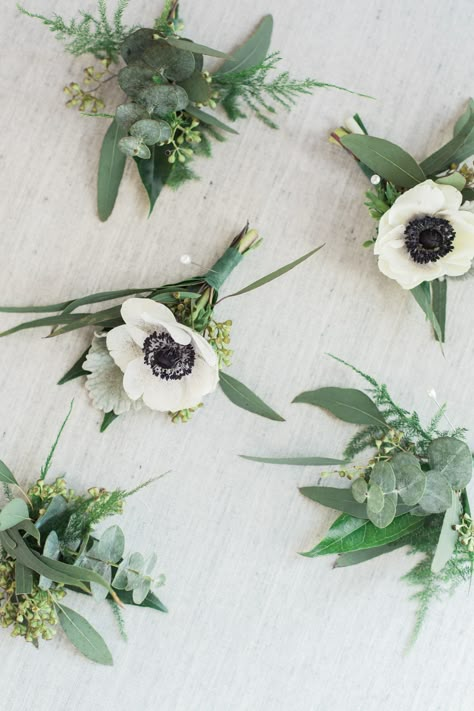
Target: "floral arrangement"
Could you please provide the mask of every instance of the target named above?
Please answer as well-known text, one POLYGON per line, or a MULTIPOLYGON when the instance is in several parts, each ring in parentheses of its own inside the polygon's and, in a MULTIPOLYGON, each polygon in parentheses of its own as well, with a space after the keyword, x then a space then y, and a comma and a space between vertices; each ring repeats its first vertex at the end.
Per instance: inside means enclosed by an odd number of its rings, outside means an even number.
POLYGON ((127 156, 133 158, 148 196, 151 212, 164 185, 177 188, 185 181, 197 177, 189 165, 195 156, 211 156, 211 138, 223 142, 225 134, 237 134, 236 130, 217 117, 213 111, 220 105, 231 121, 246 117, 245 111, 251 111, 269 127, 277 128, 273 118, 277 107, 290 109, 299 95, 311 93, 314 88, 332 86, 312 79, 295 80, 287 72, 273 73, 281 59, 280 52, 269 52, 273 25, 272 16, 264 17, 254 34, 240 47, 229 55, 181 37, 184 27, 179 15, 179 0, 166 0, 163 11, 150 27, 126 27, 122 18, 130 0, 119 0, 111 21, 108 17, 106 0, 98 0, 98 16, 80 10, 78 17, 68 22, 56 14, 50 18, 19 8, 23 13, 41 20, 65 45, 66 51, 75 56, 93 54, 101 66, 88 66, 84 71, 83 86, 73 81, 66 87, 67 105, 76 107, 85 115, 113 119, 102 144, 98 175, 98 213, 101 220, 107 220, 113 209, 121 182, 127 156), (126 97, 112 113, 104 112, 105 102, 98 94, 110 81, 117 81, 126 97), (203 68, 206 56, 225 60, 213 73, 203 68))
POLYGON ((342 146, 357 159, 359 166, 372 183, 373 189, 366 193, 368 210, 377 223, 377 236, 365 242, 364 246, 373 248, 381 272, 390 278, 396 280, 403 289, 410 290, 432 326, 436 339, 443 343, 445 339, 447 278, 458 278, 470 273, 474 251, 474 214, 469 210, 474 196, 474 171, 465 161, 474 154, 474 101, 470 100, 468 107, 455 125, 453 138, 434 153, 419 163, 403 149, 389 141, 369 135, 360 117, 356 115, 347 121, 345 125, 331 134, 331 140, 342 146))
MULTIPOLYGON (((293 402, 305 403, 324 409, 342 421, 356 424, 362 427, 347 443, 341 459, 316 456, 289 458, 244 457, 249 460, 276 464, 326 466, 336 467, 322 476, 336 475, 351 482, 350 487, 311 486, 299 489, 303 496, 341 513, 324 538, 311 551, 301 554, 310 557, 338 554, 335 567, 353 566, 403 547, 408 547, 409 554, 424 553, 423 558, 406 577, 407 581, 418 588, 414 595, 419 604, 413 641, 417 636, 428 609, 430 601, 452 591, 457 584, 470 579, 474 568, 474 525, 466 489, 472 477, 472 453, 464 440, 466 430, 452 426, 445 414, 446 405, 439 406, 428 427, 422 426, 418 413, 407 411, 395 402, 384 385, 357 369, 352 368, 371 385, 370 395, 352 388, 326 387, 300 394, 293 402), (360 464, 358 455, 370 449, 372 454, 360 464), (449 424, 449 431, 440 430, 440 423, 444 416, 449 424)), ((430 392, 431 397, 436 401, 436 393, 430 392)))
POLYGON ((71 643, 85 656, 95 662, 106 665, 113 665, 112 655, 103 638, 83 616, 64 604, 64 600, 72 591, 92 596, 96 602, 108 601, 119 625, 122 635, 126 639, 121 609, 126 605, 133 605, 168 612, 152 589, 164 584, 164 576, 152 577, 157 560, 155 553, 145 559, 141 553, 125 553, 125 537, 121 528, 115 524, 98 535, 94 528, 108 517, 122 513, 125 500, 149 483, 144 484, 131 491, 92 488, 82 495, 67 487, 65 477, 60 477, 48 485, 46 479, 58 441, 68 418, 66 418, 37 480, 24 491, 7 465, 0 461, 0 477, 8 502, 0 509, 0 626, 10 628, 13 637, 22 637, 39 648, 40 640, 51 640, 60 626, 71 643), (12 496, 16 488, 21 496, 12 496))
MULTIPOLYGON (((23 323, 0 333, 4 336, 26 329, 52 326, 50 336, 56 336, 92 325, 96 330, 91 343, 58 384, 86 375, 86 387, 95 407, 104 413, 101 431, 105 430, 119 415, 145 407, 155 411, 169 412, 174 421, 186 421, 201 404, 202 397, 214 391, 218 385, 233 403, 249 411, 273 420, 282 421, 282 417, 239 381, 222 371, 222 367, 230 365, 232 352, 229 348, 231 321, 217 322, 214 317, 214 310, 219 300, 219 291, 226 279, 247 253, 256 248, 261 242, 256 231, 246 225, 222 256, 205 275, 186 279, 177 283, 150 288, 129 289, 98 293, 49 306, 0 307, 0 311, 19 313, 57 313, 23 323), (117 305, 91 313, 76 310, 82 307, 124 297, 132 297, 117 305)), ((247 293, 281 276, 304 261, 321 248, 317 247, 305 255, 224 298, 247 293)), ((190 262, 189 255, 183 255, 185 263, 190 262)))

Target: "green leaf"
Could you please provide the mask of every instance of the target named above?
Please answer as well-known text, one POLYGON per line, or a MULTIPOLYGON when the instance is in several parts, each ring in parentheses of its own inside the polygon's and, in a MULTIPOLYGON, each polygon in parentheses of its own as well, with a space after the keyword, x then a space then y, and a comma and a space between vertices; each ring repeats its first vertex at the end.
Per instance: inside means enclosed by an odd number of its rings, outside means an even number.
POLYGON ((425 173, 412 156, 395 144, 380 138, 363 135, 351 134, 340 138, 342 145, 355 155, 361 162, 387 181, 394 183, 398 187, 411 188, 427 179, 425 173))
POLYGON ((147 577, 141 577, 139 584, 134 587, 132 597, 133 601, 136 605, 140 605, 145 599, 150 591, 151 585, 151 579, 147 577))
POLYGON ((147 160, 151 157, 150 149, 139 139, 132 136, 126 136, 120 140, 118 146, 120 151, 122 151, 125 155, 142 159, 147 160))
POLYGON ((147 111, 141 106, 134 102, 130 102, 117 106, 115 118, 117 123, 124 132, 128 132, 132 125, 139 120, 148 118, 149 116, 147 111))
POLYGON ((33 587, 33 575, 32 571, 17 560, 15 563, 15 590, 16 594, 24 594, 28 595, 31 594, 33 587))
POLYGON ((0 306, 0 312, 5 313, 46 313, 62 311, 63 309, 67 307, 70 302, 66 301, 61 303, 48 305, 38 306, 6 306, 0 306))
POLYGON ((99 664, 113 666, 113 658, 105 642, 101 636, 90 624, 87 620, 75 611, 64 605, 56 604, 58 617, 61 626, 71 643, 87 658, 99 664))
POLYGON ((154 35, 155 34, 154 30, 146 28, 140 28, 126 37, 120 48, 120 53, 127 64, 140 60, 145 50, 155 42, 154 35))
POLYGON ((105 431, 119 415, 117 415, 112 411, 109 412, 104 414, 103 420, 101 425, 100 428, 100 432, 105 432, 105 431))
POLYGON ((132 64, 121 69, 118 74, 118 84, 128 97, 136 98, 143 91, 154 86, 153 79, 155 72, 151 68, 141 64, 132 64))
MULTIPOLYGON (((74 324, 81 321, 85 318, 90 317, 90 315, 81 313, 79 314, 68 314, 64 315, 62 314, 51 316, 41 318, 19 324, 18 325, 0 333, 0 337, 4 337, 23 330, 46 326, 54 326, 60 324, 74 324)), ((78 326, 73 326, 68 330, 73 330, 78 326)))
POLYGON ((138 98, 146 107, 149 112, 162 118, 173 112, 185 109, 188 104, 188 97, 185 91, 181 86, 173 84, 155 85, 145 88, 139 93, 138 98))
POLYGON ((130 135, 140 139, 149 146, 159 143, 167 142, 171 137, 171 126, 166 121, 153 119, 141 119, 133 124, 130 128, 130 135))
POLYGON ((188 39, 172 37, 167 37, 165 40, 168 44, 179 49, 186 50, 194 53, 221 58, 227 57, 228 55, 218 50, 213 49, 204 45, 197 44, 188 39))
POLYGON ((378 461, 374 466, 370 478, 370 482, 379 486, 384 494, 390 494, 394 491, 396 483, 395 474, 391 462, 387 461, 378 461))
POLYGON ((440 325, 432 307, 430 288, 429 282, 424 282, 411 290, 411 293, 425 314, 432 326, 437 339, 441 344, 443 341, 443 333, 440 325))
POLYGON ((471 452, 466 443, 453 437, 442 437, 436 439, 431 442, 427 450, 430 467, 438 471, 445 476, 453 489, 462 489, 466 487, 470 481, 472 476, 472 457, 471 452))
POLYGON ((0 482, 13 485, 18 485, 18 484, 12 472, 2 460, 0 460, 0 482))
MULTIPOLYGON (((151 608, 165 613, 169 612, 167 608, 159 599, 153 592, 149 592, 146 598, 137 606, 151 608)), ((117 590, 116 594, 119 598, 124 604, 133 605, 137 605, 133 600, 133 593, 130 591, 121 590, 117 590)))
POLYGON ((47 533, 52 523, 56 518, 61 516, 67 509, 68 505, 66 501, 62 496, 58 495, 53 498, 49 504, 44 514, 38 518, 35 524, 38 529, 44 534, 47 533))
POLYGON ((442 280, 436 279, 431 282, 432 308, 434 316, 439 325, 441 336, 441 342, 445 342, 446 314, 447 290, 447 279, 442 280))
POLYGON ((386 529, 393 521, 396 515, 397 503, 397 493, 388 493, 383 495, 383 504, 381 510, 372 510, 368 507, 367 513, 370 520, 378 529, 386 529))
POLYGON ((405 504, 413 506, 417 504, 423 496, 426 486, 426 475, 422 470, 419 461, 413 454, 401 452, 394 456, 391 461, 391 465, 395 474, 397 491, 399 496, 405 504))
POLYGON ((226 373, 220 372, 219 377, 219 383, 223 392, 234 404, 243 409, 263 417, 276 421, 285 421, 276 411, 271 408, 245 385, 236 379, 226 373))
POLYGON ((186 113, 187 113, 198 120, 203 123, 214 127, 222 130, 226 132, 238 135, 238 131, 237 131, 223 122, 213 115, 205 112, 198 108, 189 104, 186 108, 186 113))
POLYGON ((151 147, 151 158, 147 161, 136 160, 137 168, 142 182, 148 195, 150 207, 149 214, 150 216, 161 190, 166 184, 173 166, 168 161, 167 151, 166 147, 155 145, 151 147))
POLYGON ((407 514, 398 517, 385 528, 378 528, 369 521, 354 517, 343 513, 330 528, 326 537, 312 550, 301 555, 309 557, 338 553, 344 553, 375 548, 389 544, 402 538, 424 524, 424 520, 407 514))
POLYGON ((90 349, 90 345, 81 355, 72 367, 65 374, 58 382, 57 384, 60 385, 64 384, 69 381, 79 377, 87 375, 88 371, 84 370, 83 366, 87 356, 90 349))
POLYGON ((23 499, 15 498, 7 503, 0 513, 0 531, 4 531, 13 527, 20 523, 22 521, 29 518, 29 513, 27 505, 23 499))
POLYGON ((334 566, 336 568, 346 567, 358 564, 390 552, 407 545, 411 542, 409 537, 404 537, 394 542, 375 548, 350 552, 339 555, 334 566))
POLYGON ((455 527, 460 521, 462 511, 462 507, 459 495, 452 491, 452 501, 451 505, 446 511, 441 529, 440 535, 431 566, 432 573, 437 574, 441 572, 452 556, 458 540, 458 534, 455 527))
POLYGON ((69 302, 63 310, 63 313, 69 313, 82 306, 113 300, 124 297, 153 291, 153 288, 133 288, 110 291, 103 292, 99 292, 75 299, 69 302))
POLYGON ((290 271, 305 261, 321 249, 325 245, 321 245, 301 257, 286 265, 267 275, 234 293, 221 298, 220 301, 247 293, 260 287, 276 279, 290 271))
POLYGON ((98 213, 101 221, 106 221, 112 212, 114 207, 124 170, 126 159, 124 155, 118 148, 118 143, 127 133, 113 120, 106 133, 102 144, 99 161, 97 191, 98 213))
POLYGON ((269 50, 273 28, 273 19, 271 15, 266 15, 262 20, 257 28, 247 41, 242 44, 237 50, 233 52, 230 56, 221 66, 218 70, 215 77, 232 72, 239 72, 253 67, 263 62, 267 55, 269 50))
POLYGON ((454 128, 453 132, 453 136, 456 136, 465 126, 469 120, 474 109, 474 100, 471 98, 468 103, 468 105, 466 109, 457 121, 454 128))
POLYGON ((366 481, 363 477, 359 477, 353 481, 351 488, 352 494, 356 502, 363 504, 366 502, 368 493, 368 486, 366 481))
POLYGON ((125 538, 122 530, 117 524, 108 528, 101 536, 96 549, 98 557, 103 561, 117 563, 123 556, 125 545, 125 538))
POLYGON ((340 488, 323 486, 299 487, 300 494, 322 505, 345 513, 362 520, 367 520, 368 517, 366 504, 358 503, 354 498, 350 488, 340 488))
POLYGON ((384 508, 385 504, 385 495, 381 487, 377 484, 371 483, 368 489, 367 496, 367 504, 368 516, 370 519, 372 515, 381 513, 384 508))
POLYGON ((448 480, 441 471, 432 470, 427 473, 426 486, 425 491, 418 504, 421 510, 426 513, 444 513, 452 503, 452 491, 451 486, 448 480))
POLYGON ((384 428, 388 427, 382 414, 370 398, 363 392, 355 389, 332 387, 327 387, 311 391, 304 392, 297 396, 293 401, 295 403, 304 403, 313 405, 327 410, 338 418, 346 422, 364 425, 376 425, 384 428))
MULTIPOLYGON (((56 531, 52 530, 47 537, 43 549, 43 555, 51 559, 57 560, 59 556, 60 552, 60 545, 58 536, 56 531)), ((52 584, 52 580, 44 576, 40 576, 38 585, 41 589, 46 590, 50 588, 52 584)))
POLYGON ((439 178, 437 178, 435 182, 444 185, 449 185, 456 188, 457 190, 461 191, 465 188, 466 184, 466 179, 460 172, 454 172, 446 176, 439 178))
POLYGON ((202 72, 196 69, 192 75, 187 79, 180 82, 179 84, 186 92, 190 101, 201 103, 206 103, 211 96, 212 92, 211 86, 202 73, 202 72))
POLYGON ((435 175, 448 169, 452 163, 458 164, 470 156, 474 153, 474 110, 469 106, 469 114, 454 137, 439 149, 427 158, 421 164, 422 168, 427 175, 435 175))
POLYGON ((257 462, 281 465, 315 466, 334 466, 347 464, 347 460, 329 458, 325 457, 304 457, 282 458, 254 457, 255 456, 240 455, 241 458, 248 460, 257 462))

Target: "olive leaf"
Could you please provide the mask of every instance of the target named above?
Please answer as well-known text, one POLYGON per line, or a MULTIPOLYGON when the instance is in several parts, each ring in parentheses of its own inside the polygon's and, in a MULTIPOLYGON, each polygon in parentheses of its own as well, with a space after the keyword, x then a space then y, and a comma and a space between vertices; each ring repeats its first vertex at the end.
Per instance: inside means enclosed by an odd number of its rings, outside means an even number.
POLYGON ((59 622, 66 635, 71 642, 84 656, 97 663, 110 666, 113 666, 113 658, 105 642, 101 636, 90 624, 87 620, 78 613, 63 604, 56 604, 59 622))
POLYGON ((271 15, 266 15, 250 38, 231 54, 229 58, 223 63, 216 73, 215 77, 232 72, 239 72, 253 67, 263 62, 267 56, 269 50, 273 28, 273 19, 271 15))
POLYGON ((412 156, 395 144, 380 138, 365 135, 349 134, 340 139, 343 146, 351 152, 365 165, 381 177, 397 186, 404 188, 411 188, 425 180, 426 176, 424 171, 412 156))
POLYGON ((97 184, 97 204, 99 217, 101 221, 106 221, 112 212, 115 204, 118 192, 123 175, 126 160, 125 157, 118 147, 118 143, 125 136, 126 132, 114 119, 109 127, 104 137, 100 153, 97 184))
POLYGON ((194 43, 193 41, 184 38, 168 37, 164 39, 168 44, 179 49, 186 50, 198 54, 220 58, 224 58, 228 56, 227 54, 201 44, 194 43))
POLYGON ((246 386, 235 378, 221 371, 219 374, 219 383, 222 390, 229 400, 239 407, 253 413, 274 421, 284 421, 284 418, 269 406, 258 396, 246 386))
POLYGON ((305 403, 314 405, 327 410, 335 416, 343 421, 357 424, 377 425, 387 429, 387 424, 382 414, 372 400, 363 392, 355 389, 331 387, 327 387, 316 390, 304 392, 297 396, 293 401, 295 403, 305 403))

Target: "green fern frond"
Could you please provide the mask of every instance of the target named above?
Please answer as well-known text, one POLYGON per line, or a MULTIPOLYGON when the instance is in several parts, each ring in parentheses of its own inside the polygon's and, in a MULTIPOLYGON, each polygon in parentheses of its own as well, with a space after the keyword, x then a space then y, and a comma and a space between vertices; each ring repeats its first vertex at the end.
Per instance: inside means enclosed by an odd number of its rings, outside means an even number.
POLYGON ((128 637, 126 631, 125 625, 125 621, 121 610, 115 601, 111 598, 107 598, 111 608, 119 630, 121 637, 124 641, 128 641, 128 637))
POLYGON ((51 466, 52 460, 56 449, 65 427, 71 415, 74 401, 71 401, 70 405, 69 410, 61 426, 45 462, 40 471, 40 480, 44 480, 51 466))
POLYGON ((136 27, 127 28, 123 23, 123 14, 130 0, 119 0, 113 15, 113 24, 109 23, 106 0, 98 0, 98 16, 96 17, 88 12, 80 11, 77 17, 73 18, 69 22, 56 13, 49 18, 41 14, 31 12, 20 5, 16 5, 20 11, 29 17, 38 19, 54 33, 57 39, 64 42, 67 51, 76 56, 89 53, 100 59, 109 59, 113 62, 118 61, 120 47, 124 40, 136 27))
POLYGON ((198 180, 199 176, 190 168, 188 163, 175 162, 167 180, 167 186, 174 190, 178 189, 185 182, 192 180, 198 180))

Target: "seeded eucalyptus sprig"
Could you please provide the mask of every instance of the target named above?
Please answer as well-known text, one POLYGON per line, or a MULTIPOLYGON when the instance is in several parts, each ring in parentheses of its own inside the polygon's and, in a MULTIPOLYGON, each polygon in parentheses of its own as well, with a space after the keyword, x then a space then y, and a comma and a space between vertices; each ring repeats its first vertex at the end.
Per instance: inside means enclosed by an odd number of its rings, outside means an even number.
POLYGON ((85 114, 113 120, 105 135, 100 156, 98 176, 98 212, 101 220, 107 220, 113 209, 121 182, 127 156, 133 158, 148 196, 151 212, 164 185, 178 188, 185 180, 197 178, 190 165, 195 156, 211 156, 211 139, 224 140, 224 135, 238 133, 212 112, 220 105, 231 121, 246 117, 248 109, 270 127, 277 128, 274 118, 278 107, 290 110, 301 94, 308 94, 318 87, 343 88, 309 79, 295 80, 286 72, 274 73, 281 58, 278 52, 269 52, 274 19, 267 15, 250 38, 230 55, 182 37, 184 26, 179 16, 179 2, 167 0, 161 14, 150 27, 127 27, 122 19, 129 0, 119 0, 112 18, 108 17, 106 0, 98 0, 98 15, 80 11, 78 17, 68 22, 56 14, 51 18, 19 8, 23 13, 41 20, 65 45, 66 51, 76 56, 91 52, 100 63, 101 67, 89 66, 84 70, 83 86, 73 81, 65 89, 68 106, 75 106, 85 114), (102 89, 115 79, 124 93, 124 101, 110 113, 104 111, 106 104, 102 89), (205 56, 225 60, 213 73, 204 67, 205 56))
POLYGON ((366 194, 366 204, 370 214, 378 224, 376 237, 364 242, 364 246, 373 248, 381 271, 410 291, 431 325, 436 338, 441 344, 445 340, 447 280, 472 274, 471 267, 474 256, 474 216, 470 211, 470 203, 474 198, 474 171, 466 161, 474 155, 474 102, 471 98, 466 110, 455 124, 453 138, 420 163, 406 151, 390 141, 369 135, 360 117, 356 115, 331 134, 331 141, 341 146, 356 159, 361 170, 370 180, 373 187, 366 194))
POLYGON ((453 427, 448 419, 449 431, 441 430, 440 423, 445 416, 445 406, 440 406, 428 426, 423 426, 417 413, 408 411, 395 402, 385 386, 356 368, 351 367, 371 385, 370 394, 351 388, 325 387, 302 393, 295 398, 294 403, 306 403, 323 409, 342 421, 359 425, 360 429, 347 444, 340 459, 319 456, 280 458, 245 456, 249 460, 273 464, 335 467, 324 476, 335 475, 350 480, 351 487, 310 486, 300 488, 300 492, 307 498, 341 513, 322 540, 311 551, 301 554, 310 557, 333 554, 339 555, 334 567, 344 567, 361 563, 405 546, 409 553, 422 552, 425 556, 405 578, 419 588, 414 596, 420 603, 414 634, 418 633, 431 600, 470 577, 474 563, 474 529, 466 489, 472 477, 472 454, 464 439, 466 430, 453 427), (359 455, 367 449, 371 450, 371 457, 361 464, 359 455))
POLYGON ((258 233, 246 225, 218 260, 204 275, 184 279, 176 283, 153 287, 131 288, 94 294, 46 306, 0 306, 0 312, 50 314, 17 325, 0 333, 3 337, 23 330, 41 327, 51 327, 49 338, 87 327, 93 327, 95 332, 91 343, 61 380, 59 385, 82 376, 86 376, 86 386, 95 406, 104 413, 102 432, 121 414, 142 407, 168 412, 174 422, 187 421, 201 403, 200 397, 213 391, 218 383, 226 396, 236 405, 258 415, 277 421, 284 419, 243 384, 221 369, 230 365, 232 352, 229 348, 231 321, 216 321, 215 308, 224 299, 248 293, 282 276, 316 253, 322 247, 317 247, 301 257, 233 293, 220 298, 220 291, 225 281, 240 262, 261 243, 258 233), (121 303, 89 313, 82 308, 119 299, 121 303), (196 390, 197 381, 202 385, 196 390))
POLYGON ((58 440, 69 416, 69 412, 38 479, 25 491, 21 489, 12 471, 0 460, 0 477, 9 501, 0 509, 0 626, 11 629, 12 637, 20 636, 38 647, 41 640, 51 640, 59 625, 74 646, 92 661, 106 665, 113 665, 112 656, 103 638, 82 615, 65 605, 64 599, 72 591, 89 595, 96 601, 109 601, 123 626, 121 609, 126 605, 147 607, 163 612, 168 611, 152 590, 164 584, 164 576, 153 574, 157 560, 155 554, 145 560, 141 553, 125 553, 125 539, 122 529, 115 524, 99 535, 94 528, 108 517, 122 513, 125 500, 149 482, 131 491, 120 490, 108 491, 102 488, 92 488, 80 495, 68 487, 63 476, 49 484, 45 481, 58 440), (14 496, 15 488, 21 496, 14 496))

